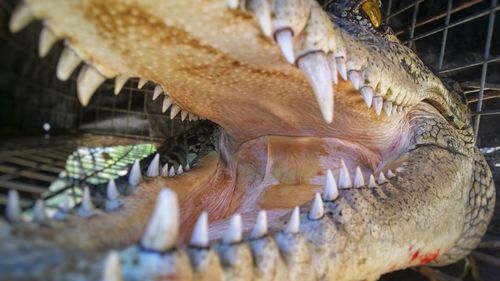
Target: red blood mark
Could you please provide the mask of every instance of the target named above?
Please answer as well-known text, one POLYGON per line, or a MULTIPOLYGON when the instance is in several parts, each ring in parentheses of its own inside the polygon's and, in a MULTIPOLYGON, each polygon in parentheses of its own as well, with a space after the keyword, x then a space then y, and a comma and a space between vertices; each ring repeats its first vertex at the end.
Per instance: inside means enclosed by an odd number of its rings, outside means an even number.
POLYGON ((410 260, 411 258, 411 262, 418 260, 418 265, 424 265, 429 263, 437 259, 440 253, 440 250, 437 250, 437 251, 425 254, 421 254, 418 250, 411 254, 410 260))
POLYGON ((319 171, 318 170, 317 175, 320 176, 324 175, 323 171, 319 171))
POLYGON ((420 257, 420 253, 418 250, 412 254, 411 259, 412 262, 416 260, 416 259, 420 257))

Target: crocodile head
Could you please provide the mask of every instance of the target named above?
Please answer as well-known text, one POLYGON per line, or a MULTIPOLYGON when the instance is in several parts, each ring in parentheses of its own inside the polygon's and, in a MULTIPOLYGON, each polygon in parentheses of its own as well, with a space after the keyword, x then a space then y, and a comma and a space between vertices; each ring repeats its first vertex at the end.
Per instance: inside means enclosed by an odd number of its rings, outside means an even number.
MULTIPOLYGON (((105 80, 115 78, 117 92, 130 77, 140 77, 142 81, 154 81, 164 95, 163 106, 173 115, 207 118, 221 126, 216 153, 208 154, 189 172, 177 177, 161 178, 159 156, 145 165, 146 176, 142 178, 140 165, 135 165, 120 191, 128 190, 121 207, 111 212, 83 218, 75 215, 62 222, 44 221, 44 228, 34 224, 10 225, 8 237, 12 240, 9 256, 16 261, 0 268, 15 277, 37 273, 46 276, 94 278, 100 274, 105 250, 129 248, 108 258, 104 272, 106 278, 145 279, 164 278, 218 280, 223 278, 245 280, 310 280, 323 279, 350 280, 374 279, 386 272, 429 263, 444 265, 464 257, 480 240, 492 215, 495 195, 490 172, 473 142, 468 110, 457 87, 438 78, 412 52, 381 26, 378 1, 333 1, 324 8, 313 0, 175 1, 26 0, 14 13, 10 28, 16 32, 34 19, 43 19, 45 24, 40 43, 40 51, 43 55, 56 40, 65 39, 66 46, 58 66, 58 77, 66 80, 80 63, 84 62, 77 79, 78 97, 86 105, 95 91, 105 80), (19 251, 27 245, 35 252, 59 254, 52 260, 35 260, 19 251), (16 265, 27 260, 34 270, 27 272, 17 269, 16 265), (81 267, 67 265, 77 257, 81 267)), ((89 209, 88 197, 80 207, 89 209)))

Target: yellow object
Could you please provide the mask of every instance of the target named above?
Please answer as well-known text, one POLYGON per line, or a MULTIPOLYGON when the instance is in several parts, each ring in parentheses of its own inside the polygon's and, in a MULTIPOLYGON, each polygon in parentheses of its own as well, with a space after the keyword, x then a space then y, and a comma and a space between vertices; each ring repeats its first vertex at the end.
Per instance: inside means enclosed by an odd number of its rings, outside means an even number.
POLYGON ((361 8, 363 11, 369 18, 372 24, 375 28, 378 28, 381 24, 382 18, 380 8, 381 4, 380 0, 367 0, 362 3, 361 8))

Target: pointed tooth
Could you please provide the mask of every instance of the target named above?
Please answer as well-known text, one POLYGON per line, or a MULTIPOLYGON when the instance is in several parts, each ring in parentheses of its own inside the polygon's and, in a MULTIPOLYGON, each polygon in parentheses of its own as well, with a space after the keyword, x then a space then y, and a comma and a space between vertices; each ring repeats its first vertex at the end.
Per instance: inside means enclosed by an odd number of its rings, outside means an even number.
POLYGON ((153 158, 148 167, 146 174, 147 177, 158 177, 159 175, 159 169, 160 165, 159 158, 159 154, 157 153, 153 158))
POLYGON ((59 210, 63 212, 69 212, 70 210, 70 200, 67 192, 64 192, 63 195, 60 206, 59 205, 59 210))
POLYGON ((363 78, 361 72, 356 70, 350 70, 348 73, 348 77, 352 84, 355 89, 359 90, 363 84, 363 78))
POLYGON ((190 164, 189 163, 187 164, 186 165, 184 170, 187 171, 191 170, 190 164))
POLYGON ((171 166, 168 174, 169 177, 174 177, 175 175, 175 170, 173 166, 171 166))
POLYGON ((23 4, 18 5, 13 12, 11 16, 9 24, 9 28, 12 33, 15 33, 26 27, 29 24, 36 19, 36 18, 31 9, 28 5, 23 3, 23 4))
POLYGON ((327 57, 331 75, 332 83, 336 85, 337 83, 338 85, 338 77, 337 64, 335 58, 331 53, 328 57, 327 57))
POLYGON ((375 181, 375 179, 373 175, 374 174, 370 174, 369 179, 368 187, 373 188, 377 187, 377 185, 375 181))
POLYGON ((176 174, 179 175, 183 174, 184 171, 183 170, 182 164, 181 166, 180 164, 177 170, 176 174))
POLYGON ((129 173, 128 181, 129 185, 133 186, 137 186, 142 180, 142 177, 140 168, 140 164, 139 160, 135 160, 134 164, 133 164, 129 173))
POLYGON ((377 180, 378 185, 379 184, 382 184, 386 182, 386 178, 383 172, 380 172, 379 176, 377 180))
POLYGON ((163 90, 161 86, 160 85, 156 85, 155 89, 154 90, 152 100, 156 100, 163 92, 163 90))
POLYGON ((120 194, 118 190, 115 182, 114 179, 110 179, 107 186, 107 200, 113 200, 111 201, 117 200, 120 196, 120 194))
POLYGON ((85 106, 87 105, 97 89, 99 88, 99 86, 105 82, 106 78, 96 70, 92 67, 88 65, 84 65, 80 71, 77 81, 77 91, 79 100, 82 105, 85 106))
POLYGON ((348 188, 352 187, 352 183, 350 175, 348 170, 343 159, 341 159, 341 166, 339 174, 339 182, 338 186, 341 188, 348 188))
POLYGON ((162 113, 165 113, 168 109, 173 104, 173 100, 172 98, 168 96, 164 96, 162 107, 162 113))
POLYGON ((328 201, 333 201, 338 198, 339 194, 338 188, 331 170, 329 168, 327 171, 325 184, 325 188, 323 196, 323 200, 328 201))
POLYGON ((57 66, 56 74, 59 80, 64 81, 68 80, 71 75, 73 72, 78 66, 82 61, 75 52, 69 49, 70 48, 65 48, 62 52, 59 59, 57 66))
POLYGON ((373 94, 374 96, 373 90, 371 87, 365 86, 366 87, 362 87, 360 91, 362 96, 363 96, 364 101, 368 108, 369 108, 372 106, 373 98, 373 94))
POLYGON ((288 223, 284 231, 286 233, 291 234, 295 234, 299 232, 300 230, 300 211, 298 206, 296 206, 293 210, 288 223))
POLYGON ((347 74, 346 63, 345 58, 341 56, 342 57, 336 57, 335 60, 336 60, 337 68, 339 74, 344 81, 347 81, 347 74))
POLYGON ((19 196, 17 190, 10 189, 8 195, 8 200, 6 210, 6 218, 11 222, 17 222, 21 221, 21 210, 19 196))
POLYGON ((353 184, 355 188, 359 188, 364 186, 365 185, 364 180, 363 174, 359 166, 357 166, 355 174, 354 183, 355 184, 353 184))
POLYGON ((144 78, 141 77, 138 82, 138 86, 137 84, 138 89, 142 89, 148 82, 148 80, 144 78))
POLYGON ((180 216, 177 195, 171 189, 165 188, 159 193, 155 209, 151 218, 141 239, 142 246, 147 249, 163 252, 168 250, 175 246, 179 230, 180 222, 180 216))
POLYGON ((161 172, 161 176, 165 178, 169 177, 169 168, 168 163, 164 163, 166 164, 162 167, 161 172))
POLYGON ((46 221, 47 219, 47 215, 44 202, 42 199, 38 199, 35 204, 33 209, 34 213, 33 212, 34 220, 38 223, 42 223, 46 221))
POLYGON ((261 210, 258 214, 256 223, 252 231, 250 236, 252 239, 256 239, 261 238, 267 235, 268 229, 267 218, 267 214, 265 210, 261 210))
POLYGON ((79 215, 83 217, 89 217, 95 214, 94 207, 94 206, 91 199, 89 187, 85 187, 83 193, 83 195, 80 207, 78 210, 79 215))
POLYGON ((181 121, 184 121, 188 115, 188 111, 184 110, 181 110, 181 121))
POLYGON ((125 84, 130 78, 129 76, 125 75, 119 75, 115 77, 115 81, 114 94, 117 95, 119 94, 125 84))
POLYGON ((170 115, 170 119, 174 119, 181 110, 181 109, 178 105, 174 104, 173 104, 171 108, 170 115))
POLYGON ((387 177, 390 179, 395 177, 395 175, 390 168, 387 172, 387 177))
POLYGON ((205 248, 209 246, 208 224, 208 215, 206 211, 203 211, 198 218, 198 219, 194 227, 190 242, 190 245, 193 246, 198 247, 205 248))
POLYGON ((239 0, 227 0, 227 6, 231 9, 235 9, 237 8, 239 4, 239 0))
POLYGON ((405 170, 404 169, 404 168, 400 166, 401 167, 397 167, 395 171, 398 173, 399 173, 405 170))
POLYGON ((331 123, 333 119, 334 106, 333 93, 333 88, 330 71, 327 60, 323 52, 316 52, 307 55, 299 59, 298 64, 299 68, 303 71, 312 87, 319 107, 324 119, 327 123, 331 123))
POLYGON ((39 56, 42 58, 46 56, 52 47, 57 41, 58 39, 56 35, 47 27, 44 27, 41 32, 40 34, 39 41, 39 50, 38 48, 39 56))
POLYGON ((229 223, 229 227, 224 235, 223 240, 224 243, 226 244, 239 243, 242 239, 242 224, 241 215, 238 213, 232 216, 229 223))
POLYGON ((293 35, 291 29, 284 29, 277 31, 274 35, 275 39, 279 46, 285 58, 289 63, 294 64, 295 62, 295 58, 293 46, 293 35))
POLYGON ((393 107, 393 105, 391 101, 387 101, 383 103, 383 108, 387 115, 387 116, 391 116, 392 111, 393 107))
POLYGON ((319 193, 316 193, 314 199, 312 206, 309 212, 308 218, 311 220, 317 220, 322 218, 324 214, 324 206, 323 202, 319 193))
POLYGON ((115 251, 111 251, 107 256, 104 262, 104 268, 102 277, 101 281, 123 281, 123 277, 122 275, 119 254, 115 251))
POLYGON ((375 111, 377 115, 381 115, 380 114, 382 110, 383 104, 383 98, 378 96, 375 96, 373 99, 373 103, 375 111))
POLYGON ((249 2, 250 8, 250 10, 252 10, 254 15, 257 20, 264 35, 270 38, 272 33, 271 14, 268 0, 255 0, 249 2))

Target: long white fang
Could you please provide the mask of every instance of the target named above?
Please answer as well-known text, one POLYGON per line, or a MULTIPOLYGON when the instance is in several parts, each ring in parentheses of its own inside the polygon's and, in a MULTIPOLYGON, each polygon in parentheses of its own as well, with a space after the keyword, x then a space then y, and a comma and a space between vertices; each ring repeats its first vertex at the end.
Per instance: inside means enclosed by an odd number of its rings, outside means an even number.
POLYGON ((120 194, 117 188, 115 181, 112 179, 108 182, 107 189, 107 199, 110 200, 117 200, 120 196, 120 194))
POLYGON ((171 166, 168 174, 169 177, 174 177, 175 175, 175 171, 174 166, 171 166))
POLYGON ((166 164, 162 167, 160 175, 165 178, 169 177, 169 168, 168 163, 164 163, 166 164))
POLYGON ((57 65, 56 74, 59 80, 64 81, 68 80, 71 75, 73 72, 78 66, 82 61, 75 52, 69 49, 70 48, 65 48, 62 52, 61 54, 57 65))
POLYGON ((140 163, 139 160, 135 160, 134 164, 133 164, 129 173, 128 182, 131 186, 136 186, 141 182, 142 178, 140 167, 140 163))
POLYGON ((39 47, 38 52, 40 57, 42 58, 46 56, 52 47, 58 39, 56 35, 47 27, 44 27, 41 32, 40 34, 39 41, 39 47))
POLYGON ((119 75, 115 77, 115 81, 114 94, 117 95, 119 94, 125 84, 130 78, 129 76, 125 75, 119 75))
POLYGON ((122 281, 123 279, 121 269, 119 254, 115 251, 111 251, 108 255, 105 260, 103 273, 101 281, 122 281))
POLYGON ((15 33, 26 27, 29 24, 36 19, 30 7, 26 4, 21 4, 16 7, 11 16, 9 24, 9 28, 12 33, 15 33))
POLYGON ((344 81, 348 80, 347 79, 347 71, 345 58, 341 56, 342 57, 336 57, 335 60, 336 60, 337 68, 339 74, 344 81))
POLYGON ((343 159, 341 159, 341 166, 339 174, 339 185, 338 183, 339 188, 348 188, 352 187, 352 183, 350 175, 348 170, 343 159))
POLYGON ((319 193, 316 193, 314 199, 312 206, 309 212, 308 217, 311 220, 317 220, 322 218, 324 214, 324 206, 323 202, 319 193))
POLYGON ((92 67, 88 65, 84 65, 81 70, 78 77, 77 82, 77 92, 80 103, 84 106, 87 105, 97 89, 101 84, 105 82, 106 78, 96 70, 92 67))
POLYGON ((238 213, 232 216, 229 223, 229 227, 225 234, 223 238, 223 242, 226 244, 239 243, 242 239, 242 222, 241 215, 238 213))
POLYGON ((265 36, 270 37, 272 33, 271 14, 268 0, 253 0, 255 1, 250 1, 249 5, 251 5, 250 7, 259 24, 261 29, 265 36))
POLYGON ((315 97, 324 119, 327 123, 331 123, 333 119, 334 107, 333 90, 333 86, 331 78, 331 74, 326 57, 323 52, 316 52, 307 55, 299 59, 298 64, 299 68, 303 71, 312 86, 315 97))
POLYGON ((390 116, 392 112, 393 106, 392 102, 391 101, 387 101, 383 103, 383 106, 384 110, 388 116, 390 116))
POLYGON ((373 94, 374 96, 373 90, 371 87, 365 86, 366 87, 362 87, 360 91, 362 96, 363 96, 364 101, 368 108, 369 108, 372 106, 373 98, 373 94))
POLYGON ((356 169, 354 180, 354 184, 353 184, 355 188, 359 188, 364 186, 365 185, 364 180, 363 174, 359 166, 357 166, 356 169))
POLYGON ((331 170, 329 168, 327 171, 325 184, 325 188, 323 196, 323 200, 328 201, 333 201, 338 198, 339 194, 338 188, 331 170))
POLYGON ((19 196, 17 190, 10 189, 8 194, 8 198, 6 210, 6 218, 11 222, 17 222, 21 221, 21 210, 19 196))
POLYGON ((227 4, 230 9, 236 9, 238 7, 239 1, 240 0, 227 0, 227 4))
POLYGON ((179 165, 179 166, 176 173, 178 175, 180 175, 184 173, 182 165, 179 165))
POLYGON ((181 121, 184 121, 188 115, 189 112, 185 110, 181 110, 181 121))
POLYGON ((383 172, 380 172, 379 176, 377 180, 377 182, 378 184, 382 184, 386 182, 387 181, 385 176, 383 172))
POLYGON ((162 252, 171 249, 176 243, 179 230, 180 218, 177 196, 173 191, 167 188, 165 188, 159 193, 155 209, 151 218, 141 239, 142 246, 147 249, 152 250, 160 251, 162 252))
POLYGON ((203 211, 198 218, 198 219, 194 227, 190 243, 191 246, 200 247, 205 248, 203 247, 208 247, 209 243, 208 224, 208 215, 206 211, 203 211))
POLYGON ((285 58, 288 62, 292 64, 295 63, 295 58, 293 46, 292 31, 289 29, 283 29, 276 32, 275 32, 274 36, 276 41, 280 47, 281 50, 285 58))
POLYGON ((191 170, 190 164, 189 163, 187 164, 186 165, 184 170, 187 171, 191 170))
POLYGON ((80 207, 78 211, 81 217, 88 217, 93 215, 94 213, 94 207, 91 199, 89 187, 85 187, 83 193, 83 195, 80 207))
POLYGON ((170 119, 174 119, 181 110, 181 109, 178 105, 174 104, 173 104, 171 108, 170 115, 170 119))
POLYGON ((338 76, 337 65, 335 57, 334 58, 333 54, 331 54, 327 57, 331 74, 331 77, 333 84, 338 84, 338 76))
POLYGON ((378 96, 375 96, 373 99, 373 103, 375 111, 377 115, 381 115, 380 114, 382 110, 383 104, 383 98, 378 96))
POLYGON ((38 223, 42 223, 46 221, 47 219, 47 215, 44 202, 42 199, 38 199, 35 204, 33 210, 34 211, 33 216, 34 220, 38 223))
POLYGON ((377 187, 377 185, 375 181, 375 179, 373 175, 374 174, 370 174, 369 179, 368 187, 373 188, 377 187))
POLYGON ((390 179, 395 177, 396 176, 392 171, 390 168, 387 172, 387 177, 390 179))
POLYGON ((354 88, 358 90, 362 86, 363 82, 363 78, 361 72, 356 70, 350 70, 348 73, 348 77, 352 84, 354 88))
POLYGON ((69 197, 67 192, 65 192, 61 195, 63 196, 59 207, 56 213, 54 214, 53 219, 58 220, 62 220, 66 219, 70 210, 70 206, 69 197))
POLYGON ((165 113, 168 109, 173 104, 173 100, 172 98, 168 96, 164 96, 162 107, 162 113, 165 113))
POLYGON ((152 100, 156 100, 163 92, 163 90, 161 86, 160 85, 156 85, 155 89, 154 90, 152 100))
POLYGON ((153 158, 148 167, 146 174, 146 176, 151 177, 158 177, 159 175, 159 166, 160 168, 159 154, 157 153, 153 158))
POLYGON ((258 214, 256 223, 251 233, 250 237, 254 239, 257 239, 267 235, 268 231, 267 216, 267 214, 265 210, 261 210, 258 214))
POLYGON ((288 223, 284 231, 286 233, 291 234, 295 234, 299 232, 300 230, 300 211, 298 206, 296 206, 293 210, 288 223))
POLYGON ((148 83, 148 80, 144 78, 141 77, 138 82, 138 86, 137 84, 138 89, 142 89, 145 85, 146 84, 148 83))

